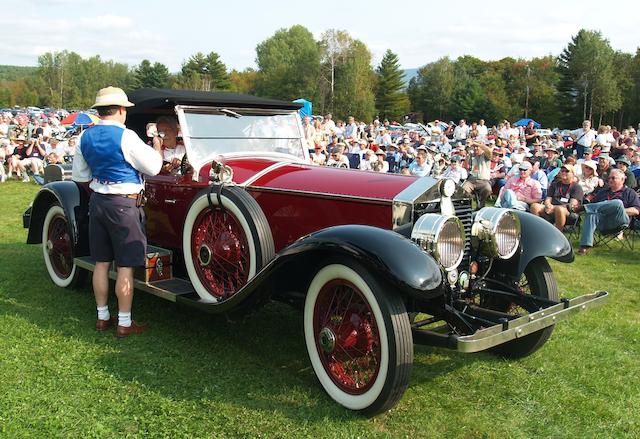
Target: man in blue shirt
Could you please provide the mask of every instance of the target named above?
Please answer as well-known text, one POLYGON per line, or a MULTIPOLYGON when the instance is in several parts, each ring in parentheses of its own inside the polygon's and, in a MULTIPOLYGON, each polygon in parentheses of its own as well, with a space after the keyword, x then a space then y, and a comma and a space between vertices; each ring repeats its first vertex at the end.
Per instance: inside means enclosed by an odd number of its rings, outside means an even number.
POLYGON ((116 323, 116 319, 111 318, 108 308, 108 274, 112 261, 116 262, 117 274, 115 290, 119 308, 116 335, 122 337, 143 332, 147 329, 147 325, 140 325, 131 319, 131 311, 133 296, 133 267, 145 265, 146 256, 146 238, 143 225, 144 217, 141 200, 144 185, 143 174, 158 175, 162 165, 162 156, 160 151, 147 145, 132 131, 125 127, 127 108, 133 106, 121 88, 107 87, 98 92, 95 105, 101 120, 97 125, 84 131, 80 137, 73 164, 72 179, 78 182, 90 182, 89 186, 93 191, 89 205, 89 243, 91 256, 96 262, 93 278, 93 286, 98 316, 95 327, 99 331, 104 331, 116 323))
POLYGON ((584 205, 584 209, 586 213, 581 233, 579 254, 586 255, 593 245, 593 235, 595 230, 604 231, 614 231, 620 227, 629 224, 631 217, 640 215, 640 200, 636 192, 624 184, 626 178, 624 172, 619 169, 613 169, 610 173, 608 179, 609 184, 607 189, 600 190, 596 195, 594 202, 584 205))

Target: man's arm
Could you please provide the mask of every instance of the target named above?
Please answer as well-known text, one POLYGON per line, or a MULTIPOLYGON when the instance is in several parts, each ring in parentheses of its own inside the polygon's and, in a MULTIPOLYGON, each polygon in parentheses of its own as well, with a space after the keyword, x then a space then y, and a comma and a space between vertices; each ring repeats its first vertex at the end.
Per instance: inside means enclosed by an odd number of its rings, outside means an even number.
POLYGON ((125 160, 131 164, 135 169, 144 174, 149 175, 156 175, 160 172, 162 165, 162 156, 157 150, 143 142, 133 131, 126 129, 123 134, 122 143, 122 149, 125 160))
POLYGON ((72 180, 78 182, 83 183, 91 181, 93 177, 91 170, 88 164, 84 158, 80 147, 78 142, 72 165, 72 180))

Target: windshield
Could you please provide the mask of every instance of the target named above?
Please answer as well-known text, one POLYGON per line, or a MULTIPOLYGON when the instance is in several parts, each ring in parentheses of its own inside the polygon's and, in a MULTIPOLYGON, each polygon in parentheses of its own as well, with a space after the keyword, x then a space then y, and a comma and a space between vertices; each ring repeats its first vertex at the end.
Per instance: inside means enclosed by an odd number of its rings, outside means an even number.
POLYGON ((252 152, 260 154, 277 153, 296 157, 300 159, 305 159, 306 146, 302 138, 300 121, 297 112, 293 111, 285 114, 276 111, 227 108, 210 108, 178 106, 177 111, 190 163, 198 169, 218 155, 234 154, 252 152))

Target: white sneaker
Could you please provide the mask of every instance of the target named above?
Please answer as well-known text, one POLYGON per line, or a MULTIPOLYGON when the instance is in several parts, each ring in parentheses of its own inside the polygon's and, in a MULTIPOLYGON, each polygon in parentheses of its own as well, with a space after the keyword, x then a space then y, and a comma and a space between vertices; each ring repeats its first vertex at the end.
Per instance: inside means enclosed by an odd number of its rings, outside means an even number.
POLYGON ((30 181, 30 178, 28 174, 25 173, 23 176, 22 182, 27 183, 31 182, 30 181))
POLYGON ((0 183, 4 183, 7 179, 7 176, 3 174, 4 175, 0 175, 0 183))

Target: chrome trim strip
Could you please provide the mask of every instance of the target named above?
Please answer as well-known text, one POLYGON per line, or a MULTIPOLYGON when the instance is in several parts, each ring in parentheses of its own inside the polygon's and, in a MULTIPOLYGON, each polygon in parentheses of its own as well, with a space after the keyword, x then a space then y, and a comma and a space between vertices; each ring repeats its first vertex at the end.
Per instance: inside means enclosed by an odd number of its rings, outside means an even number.
POLYGON ((275 192, 285 194, 303 195, 318 198, 354 201, 356 200, 369 202, 373 204, 387 205, 392 203, 392 201, 388 199, 371 198, 354 196, 343 194, 336 194, 310 191, 287 189, 276 188, 256 186, 246 186, 246 189, 258 192, 275 192))
POLYGON ((259 172, 250 177, 243 182, 236 184, 242 186, 247 186, 252 184, 260 178, 274 170, 278 169, 287 165, 291 163, 296 163, 293 161, 281 161, 283 162, 278 162, 271 165, 259 172))

